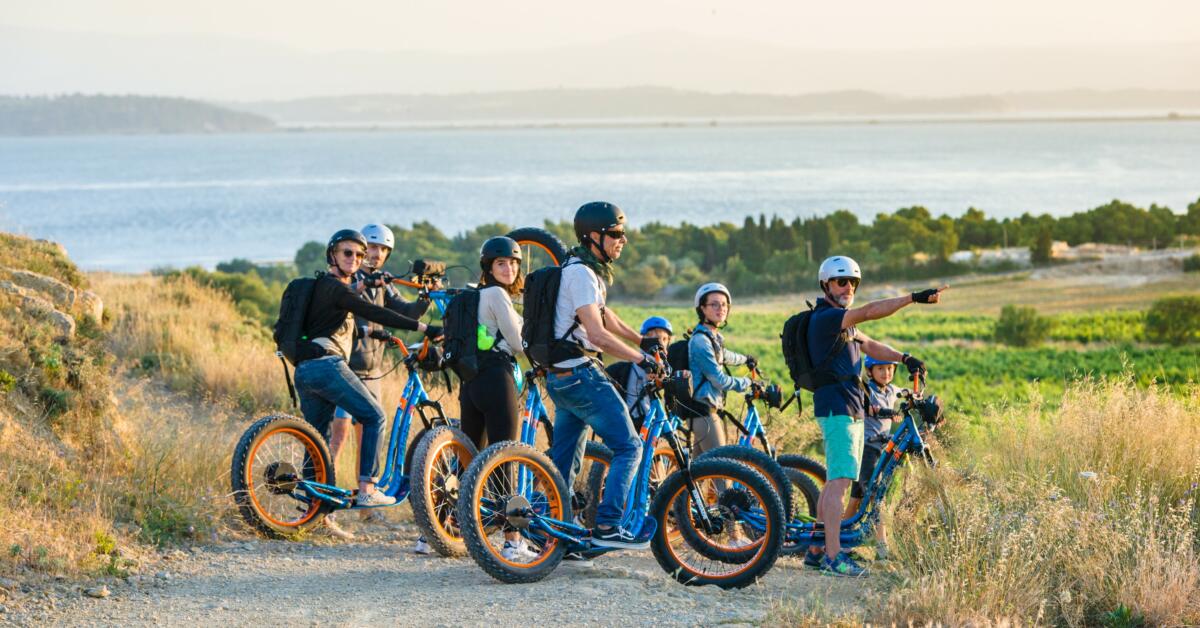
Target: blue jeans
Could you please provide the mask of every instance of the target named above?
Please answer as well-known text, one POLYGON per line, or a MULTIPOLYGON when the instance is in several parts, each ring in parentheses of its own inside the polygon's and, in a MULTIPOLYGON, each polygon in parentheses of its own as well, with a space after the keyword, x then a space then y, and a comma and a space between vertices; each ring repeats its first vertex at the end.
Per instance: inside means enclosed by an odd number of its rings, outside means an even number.
POLYGON ((585 427, 589 426, 614 453, 604 486, 604 495, 598 507, 596 525, 613 526, 619 525, 641 455, 642 443, 636 433, 623 400, 605 374, 595 364, 578 367, 570 374, 547 374, 547 390, 555 406, 554 435, 551 458, 567 481, 568 490, 573 486, 574 478, 580 469, 585 448, 585 427))
POLYGON ((330 436, 329 432, 336 407, 346 408, 363 427, 362 447, 360 453, 359 482, 377 482, 380 474, 378 461, 381 437, 384 427, 383 411, 379 403, 362 382, 349 368, 345 360, 334 355, 322 358, 304 361, 295 369, 295 384, 304 418, 311 424, 328 440, 330 436))

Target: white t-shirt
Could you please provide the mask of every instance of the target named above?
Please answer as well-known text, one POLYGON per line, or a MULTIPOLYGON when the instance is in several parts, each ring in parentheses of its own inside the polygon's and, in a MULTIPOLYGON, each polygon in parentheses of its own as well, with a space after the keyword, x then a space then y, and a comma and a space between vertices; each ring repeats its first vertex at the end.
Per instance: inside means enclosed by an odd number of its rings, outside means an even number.
MULTIPOLYGON (((554 331, 555 339, 561 338, 574 323, 577 310, 586 305, 595 304, 600 308, 605 307, 606 286, 595 273, 586 265, 579 262, 573 257, 568 260, 569 264, 563 268, 555 314, 554 331)), ((572 333, 572 337, 578 341, 589 351, 600 352, 599 348, 590 343, 587 338, 587 332, 580 324, 572 333)), ((558 368, 571 368, 588 362, 590 358, 580 357, 553 364, 558 368)))

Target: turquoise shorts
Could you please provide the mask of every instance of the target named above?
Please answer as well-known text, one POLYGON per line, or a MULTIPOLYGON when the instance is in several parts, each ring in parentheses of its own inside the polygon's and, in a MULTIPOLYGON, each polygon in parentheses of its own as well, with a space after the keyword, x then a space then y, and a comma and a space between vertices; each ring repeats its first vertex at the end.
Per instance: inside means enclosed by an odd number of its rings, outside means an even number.
POLYGON ((859 476, 864 446, 864 421, 844 415, 831 415, 817 418, 823 434, 827 472, 827 480, 843 478, 857 480, 859 476))

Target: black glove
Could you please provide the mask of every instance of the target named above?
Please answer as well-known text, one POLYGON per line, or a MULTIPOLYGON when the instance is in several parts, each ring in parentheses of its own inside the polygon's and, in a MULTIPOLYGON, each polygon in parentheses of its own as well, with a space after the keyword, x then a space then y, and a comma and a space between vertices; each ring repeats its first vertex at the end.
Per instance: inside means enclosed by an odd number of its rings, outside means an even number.
POLYGON ((643 353, 643 360, 638 364, 648 376, 651 375, 660 376, 665 374, 665 369, 662 364, 657 361, 654 357, 649 354, 643 353))
POLYGON ((388 341, 392 339, 392 335, 388 331, 384 329, 374 329, 369 332, 368 336, 371 338, 382 341, 388 341))
POLYGON ((444 331, 443 327, 434 325, 428 325, 424 333, 427 338, 434 339, 443 335, 444 331))
POLYGON ((928 304, 931 303, 931 299, 938 294, 938 290, 933 288, 911 293, 911 296, 914 303, 928 304))
POLYGON ((926 368, 924 362, 913 356, 906 354, 904 354, 902 359, 903 363, 908 369, 910 374, 915 375, 919 373, 923 374, 926 373, 926 368))
POLYGON ((758 361, 756 357, 751 355, 747 355, 745 365, 750 370, 757 370, 758 366, 758 361))
POLYGON ((379 271, 366 275, 365 281, 368 286, 379 287, 390 283, 394 277, 392 274, 386 271, 379 271))

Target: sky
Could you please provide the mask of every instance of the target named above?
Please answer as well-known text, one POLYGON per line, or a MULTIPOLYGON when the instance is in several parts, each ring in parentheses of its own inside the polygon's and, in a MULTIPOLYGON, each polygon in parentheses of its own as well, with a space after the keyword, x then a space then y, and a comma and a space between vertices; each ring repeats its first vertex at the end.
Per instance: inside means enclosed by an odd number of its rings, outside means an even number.
POLYGON ((136 35, 183 33, 219 35, 284 45, 308 52, 351 50, 392 51, 415 50, 461 53, 544 48, 606 41, 648 32, 669 31, 792 47, 849 50, 1136 43, 1197 42, 1196 24, 1200 24, 1200 3, 1193 0, 1012 0, 998 1, 934 0, 830 2, 739 0, 610 0, 599 4, 554 0, 486 1, 470 0, 357 0, 351 3, 305 0, 209 0, 185 3, 156 0, 41 0, 37 2, 8 1, 0 9, 0 24, 33 29, 100 32, 136 35))

